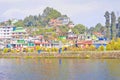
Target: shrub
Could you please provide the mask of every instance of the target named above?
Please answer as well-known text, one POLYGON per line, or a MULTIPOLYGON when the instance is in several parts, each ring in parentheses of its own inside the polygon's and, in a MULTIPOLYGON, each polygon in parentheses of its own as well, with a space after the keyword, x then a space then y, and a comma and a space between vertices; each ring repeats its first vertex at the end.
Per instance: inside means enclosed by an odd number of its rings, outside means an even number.
POLYGON ((119 50, 120 49, 119 46, 118 42, 115 42, 114 46, 114 50, 119 50))
POLYGON ((104 46, 103 45, 99 47, 98 50, 100 51, 104 51, 104 46))
POLYGON ((15 53, 16 51, 13 49, 11 49, 11 53, 15 53))
POLYGON ((112 50, 112 48, 110 44, 107 44, 106 49, 106 50, 110 51, 108 50, 112 50))
POLYGON ((93 45, 90 45, 89 50, 91 51, 93 51, 97 48, 93 45))
POLYGON ((47 48, 47 52, 50 52, 51 50, 51 48, 47 48))
POLYGON ((34 52, 34 48, 29 48, 29 52, 34 52))
POLYGON ((6 53, 8 52, 8 48, 4 48, 3 52, 6 53))
POLYGON ((24 48, 26 49, 26 51, 27 53, 29 49, 28 48, 24 48))
POLYGON ((40 46, 36 46, 36 50, 40 50, 40 46))

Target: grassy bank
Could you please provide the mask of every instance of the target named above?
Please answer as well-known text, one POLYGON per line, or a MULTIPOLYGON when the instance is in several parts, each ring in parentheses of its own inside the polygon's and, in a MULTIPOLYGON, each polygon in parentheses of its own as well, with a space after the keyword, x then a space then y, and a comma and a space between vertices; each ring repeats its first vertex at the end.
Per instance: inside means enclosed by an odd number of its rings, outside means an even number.
POLYGON ((120 51, 66 51, 64 52, 63 52, 60 54, 56 52, 41 52, 39 55, 37 52, 27 53, 23 52, 25 53, 19 52, 21 53, 2 53, 0 54, 0 58, 27 58, 25 59, 32 58, 73 58, 88 59, 119 59, 120 57, 120 51))

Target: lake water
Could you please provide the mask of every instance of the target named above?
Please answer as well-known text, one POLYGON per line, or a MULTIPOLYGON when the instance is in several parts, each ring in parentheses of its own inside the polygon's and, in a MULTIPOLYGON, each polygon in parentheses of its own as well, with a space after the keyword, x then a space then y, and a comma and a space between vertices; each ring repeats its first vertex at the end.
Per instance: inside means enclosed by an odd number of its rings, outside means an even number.
POLYGON ((120 60, 118 59, 103 59, 105 60, 99 59, 95 59, 91 60, 87 59, 0 59, 0 80, 120 80, 120 60))

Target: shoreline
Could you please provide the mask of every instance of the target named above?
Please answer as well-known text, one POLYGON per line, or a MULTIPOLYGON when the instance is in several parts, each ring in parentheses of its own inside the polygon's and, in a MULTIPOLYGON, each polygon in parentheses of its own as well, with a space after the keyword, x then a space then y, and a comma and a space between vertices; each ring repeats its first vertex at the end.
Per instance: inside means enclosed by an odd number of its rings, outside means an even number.
POLYGON ((120 51, 65 51, 64 53, 63 51, 60 55, 58 52, 42 52, 39 54, 36 52, 28 53, 30 52, 24 53, 26 52, 22 53, 24 52, 16 53, 2 53, 0 54, 0 58, 22 58, 26 59, 30 58, 34 59, 35 58, 71 58, 86 59, 120 59, 120 51))

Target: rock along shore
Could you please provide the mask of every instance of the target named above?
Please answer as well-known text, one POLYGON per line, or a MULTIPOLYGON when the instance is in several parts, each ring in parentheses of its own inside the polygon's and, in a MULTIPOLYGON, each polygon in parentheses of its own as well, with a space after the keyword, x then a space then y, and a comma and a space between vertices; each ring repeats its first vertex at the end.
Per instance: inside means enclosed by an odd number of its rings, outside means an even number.
POLYGON ((43 52, 39 54, 37 52, 29 53, 31 52, 24 53, 26 52, 14 53, 2 53, 0 54, 0 58, 73 58, 88 59, 120 59, 120 51, 66 51, 64 52, 63 52, 60 54, 56 52, 43 52))

